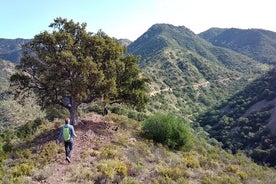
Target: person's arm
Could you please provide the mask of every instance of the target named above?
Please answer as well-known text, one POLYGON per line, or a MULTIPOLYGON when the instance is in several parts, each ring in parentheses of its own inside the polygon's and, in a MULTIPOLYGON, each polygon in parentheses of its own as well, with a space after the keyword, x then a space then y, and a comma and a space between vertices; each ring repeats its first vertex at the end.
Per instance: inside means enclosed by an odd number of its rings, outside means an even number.
POLYGON ((72 133, 72 137, 77 137, 77 135, 76 134, 73 126, 71 126, 72 133))
POLYGON ((63 131, 62 132, 63 128, 62 126, 60 129, 59 137, 58 135, 57 143, 60 143, 62 137, 63 131))

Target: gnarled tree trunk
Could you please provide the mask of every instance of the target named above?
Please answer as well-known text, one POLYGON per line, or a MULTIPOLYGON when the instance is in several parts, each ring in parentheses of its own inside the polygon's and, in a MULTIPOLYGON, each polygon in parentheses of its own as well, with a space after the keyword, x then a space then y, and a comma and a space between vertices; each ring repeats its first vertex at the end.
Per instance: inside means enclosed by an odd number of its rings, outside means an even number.
POLYGON ((73 125, 77 124, 78 122, 78 104, 77 104, 75 99, 73 96, 71 99, 71 105, 69 110, 70 112, 70 124, 73 125))

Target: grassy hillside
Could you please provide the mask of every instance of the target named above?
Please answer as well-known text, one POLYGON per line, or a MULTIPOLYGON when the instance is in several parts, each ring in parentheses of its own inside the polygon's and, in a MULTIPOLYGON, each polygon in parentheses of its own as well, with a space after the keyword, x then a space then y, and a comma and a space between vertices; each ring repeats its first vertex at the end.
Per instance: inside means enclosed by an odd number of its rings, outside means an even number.
POLYGON ((64 157, 64 147, 55 143, 62 120, 57 120, 53 122, 41 121, 37 120, 13 133, 21 138, 12 143, 13 147, 12 152, 1 153, 1 160, 0 177, 3 183, 88 183, 154 183, 162 184, 175 183, 192 183, 213 184, 230 183, 234 184, 243 183, 262 183, 271 184, 276 183, 275 173, 275 169, 259 166, 251 161, 242 154, 232 155, 222 150, 215 140, 209 140, 213 145, 206 142, 207 138, 203 131, 197 130, 189 130, 197 137, 194 137, 194 147, 188 151, 184 151, 170 150, 165 146, 144 138, 141 133, 141 122, 114 114, 110 114, 105 117, 95 114, 88 113, 83 115, 81 123, 75 126, 77 137, 75 140, 75 146, 71 164, 67 163, 64 157), (26 130, 32 131, 32 134, 26 134, 26 130))
POLYGON ((227 48, 243 54, 257 61, 274 65, 276 64, 276 46, 275 48, 276 42, 276 34, 275 32, 259 29, 248 29, 246 30, 233 28, 227 29, 212 28, 208 30, 199 34, 199 36, 205 39, 215 45, 218 46, 227 48))
POLYGON ((235 95, 228 101, 220 105, 215 109, 206 113, 202 116, 199 116, 199 123, 206 128, 210 135, 223 143, 225 148, 232 150, 234 153, 240 150, 244 150, 249 155, 257 162, 261 163, 265 163, 272 166, 276 165, 275 159, 274 159, 276 151, 276 120, 275 116, 276 108, 276 68, 274 68, 265 75, 254 81, 243 90, 235 95))

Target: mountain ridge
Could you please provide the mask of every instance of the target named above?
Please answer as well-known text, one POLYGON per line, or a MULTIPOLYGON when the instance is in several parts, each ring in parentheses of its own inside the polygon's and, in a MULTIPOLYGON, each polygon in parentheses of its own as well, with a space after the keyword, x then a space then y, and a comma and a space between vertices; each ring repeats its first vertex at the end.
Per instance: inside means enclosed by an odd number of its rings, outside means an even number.
POLYGON ((211 28, 206 31, 199 34, 200 37, 208 41, 217 46, 224 47, 230 49, 248 56, 260 62, 275 65, 276 61, 276 56, 275 58, 276 50, 276 32, 271 31, 262 29, 246 29, 248 30, 242 29, 233 28, 225 29, 215 28, 211 28))
POLYGON ((14 39, 6 39, 0 38, 0 59, 12 61, 14 63, 19 63, 20 58, 22 54, 21 47, 23 44, 31 40, 29 39, 24 39, 20 38, 14 39))
MULTIPOLYGON (((241 87, 238 83, 248 83, 254 75, 264 73, 269 67, 254 60, 246 56, 225 48, 214 46, 194 33, 189 29, 182 26, 177 27, 169 24, 156 24, 135 41, 128 46, 128 52, 135 55, 141 55, 140 65, 143 69, 146 75, 152 78, 154 88, 151 93, 154 94, 154 91, 162 91, 174 99, 181 96, 181 101, 185 101, 187 107, 196 106, 198 112, 202 105, 207 107, 215 103, 216 100, 221 100, 230 94, 225 93, 225 88, 232 94, 241 87), (203 83, 208 85, 200 85, 200 88, 196 87, 203 83), (162 89, 170 89, 168 92, 162 89)), ((182 109, 184 104, 178 104, 173 101, 163 102, 163 103, 172 105, 172 109, 182 109)))

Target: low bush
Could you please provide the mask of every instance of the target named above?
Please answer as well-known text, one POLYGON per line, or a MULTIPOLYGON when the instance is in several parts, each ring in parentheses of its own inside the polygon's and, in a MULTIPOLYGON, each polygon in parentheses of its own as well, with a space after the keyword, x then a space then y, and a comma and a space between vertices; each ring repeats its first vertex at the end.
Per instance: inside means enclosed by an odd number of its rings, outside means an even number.
POLYGON ((23 125, 19 127, 16 133, 17 133, 17 137, 21 139, 23 139, 33 135, 37 130, 39 127, 43 122, 43 120, 39 118, 36 119, 32 121, 30 121, 23 125))
POLYGON ((193 139, 192 135, 189 131, 190 127, 183 120, 172 115, 164 114, 156 114, 152 116, 151 116, 144 121, 142 127, 142 132, 143 136, 156 142, 161 143, 168 146, 168 147, 172 149, 185 150, 190 150, 192 147, 193 143, 193 139))
MULTIPOLYGON (((102 181, 103 179, 106 181, 113 181, 118 179, 117 177, 121 178, 121 180, 125 177, 127 176, 127 167, 125 164, 118 160, 113 160, 107 159, 109 160, 104 160, 102 161, 96 166, 98 170, 102 175, 102 181)), ((114 183, 116 183, 115 181, 114 183)))
POLYGON ((69 116, 69 112, 65 109, 57 105, 52 105, 50 106, 45 109, 46 113, 46 118, 51 121, 52 121, 56 118, 65 118, 69 116))

